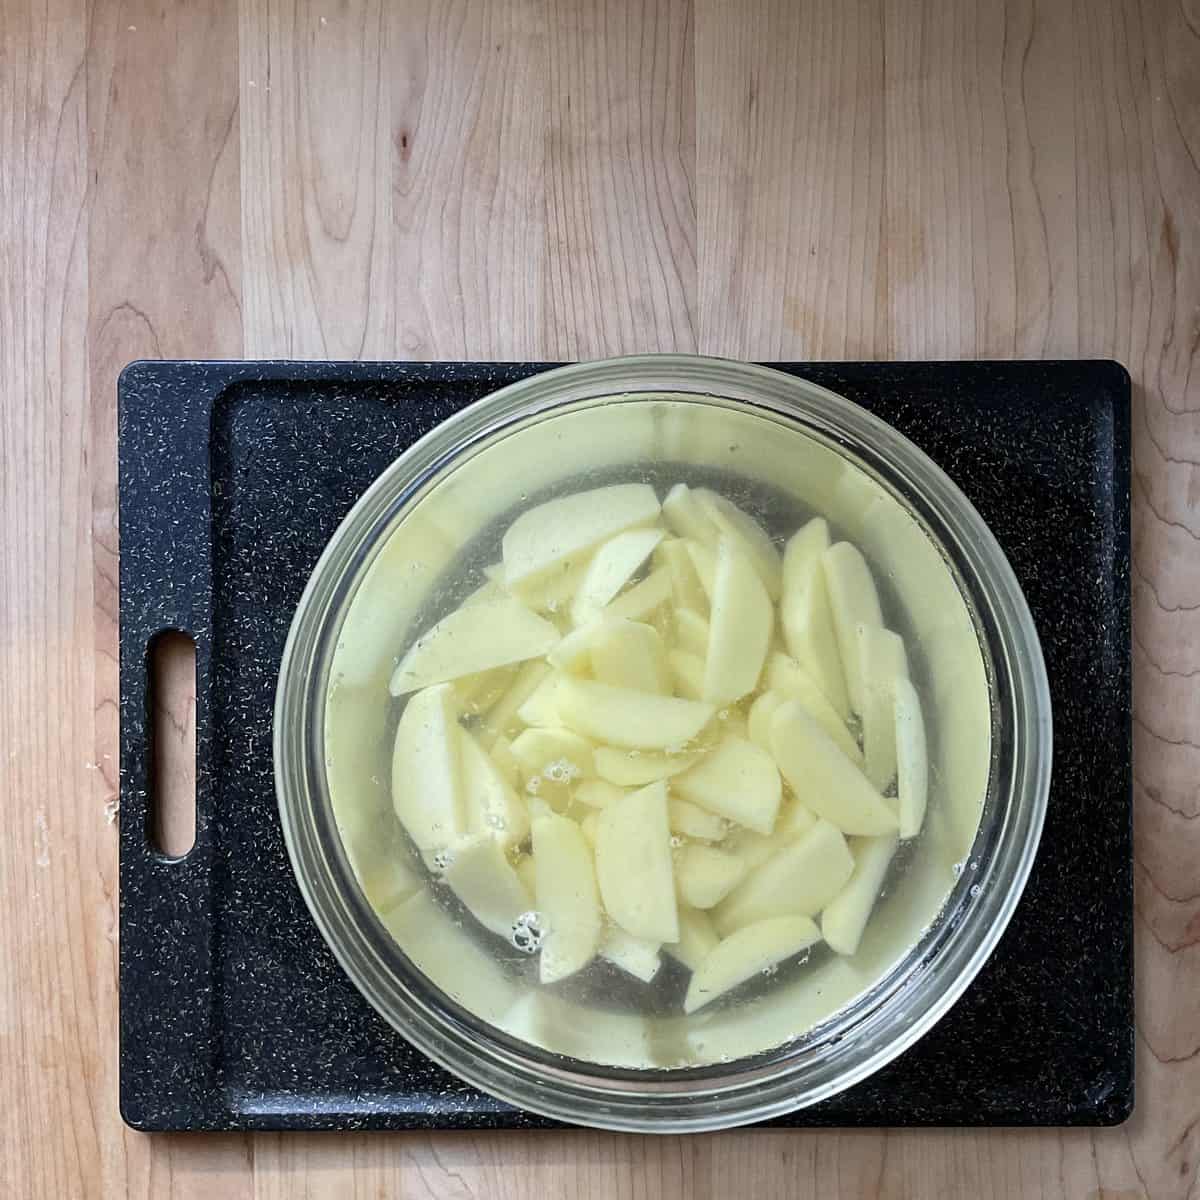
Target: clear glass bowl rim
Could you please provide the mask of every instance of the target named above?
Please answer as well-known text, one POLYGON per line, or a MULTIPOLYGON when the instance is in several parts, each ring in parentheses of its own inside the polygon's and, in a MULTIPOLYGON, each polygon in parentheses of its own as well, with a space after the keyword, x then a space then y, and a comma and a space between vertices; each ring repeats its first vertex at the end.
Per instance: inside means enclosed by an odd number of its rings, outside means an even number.
POLYGON ((281 661, 274 721, 275 781, 284 836, 297 881, 315 922, 343 969, 379 1014, 432 1060, 493 1096, 551 1118, 605 1129, 661 1133, 714 1130, 773 1118, 835 1095, 883 1067, 929 1030, 968 987, 1002 936, 1023 891, 1037 851, 1048 798, 1052 744, 1050 696, 1037 632, 1014 574, 991 531, 957 486, 907 438, 851 401, 798 376, 739 361, 674 353, 599 360, 550 369, 495 391, 443 422, 402 453, 367 489, 335 532, 311 575, 294 616, 281 661), (975 869, 958 882, 930 933, 871 991, 796 1045, 711 1070, 629 1072, 534 1051, 465 1013, 434 988, 421 985, 362 900, 333 827, 324 774, 322 738, 325 673, 347 597, 383 530, 432 483, 497 432, 582 401, 613 400, 645 393, 674 393, 795 423, 863 467, 913 511, 949 554, 972 606, 993 670, 993 764, 986 813, 970 857, 975 869))

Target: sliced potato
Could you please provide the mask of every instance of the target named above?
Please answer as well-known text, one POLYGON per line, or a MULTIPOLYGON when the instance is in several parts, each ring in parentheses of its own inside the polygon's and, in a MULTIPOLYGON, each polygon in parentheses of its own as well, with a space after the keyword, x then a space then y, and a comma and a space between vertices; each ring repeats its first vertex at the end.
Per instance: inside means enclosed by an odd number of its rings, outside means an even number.
POLYGON ((688 801, 672 796, 668 803, 669 824, 671 833, 704 841, 720 841, 728 831, 728 827, 724 819, 688 801))
POLYGON ((665 643, 657 630, 652 625, 624 620, 610 620, 603 623, 591 645, 590 657, 594 678, 601 683, 668 696, 672 690, 665 643))
POLYGON ((857 629, 859 625, 882 626, 883 620, 877 591, 871 571, 860 551, 851 543, 841 542, 833 545, 822 555, 822 563, 845 680, 850 707, 861 715, 864 701, 863 678, 857 629))
POLYGON ((519 666, 514 664, 460 677, 453 681, 458 705, 463 714, 477 715, 486 711, 498 701, 515 679, 519 666))
POLYGON ((598 822, 598 812, 594 811, 586 814, 580 822, 580 827, 586 839, 589 846, 594 852, 597 840, 598 822))
POLYGON ((719 940, 707 913, 680 904, 678 911, 680 936, 676 942, 663 945, 662 949, 691 971, 695 971, 700 964, 717 945, 719 940))
POLYGON ((816 925, 810 918, 801 916, 775 917, 744 927, 723 940, 705 957, 694 971, 684 1002, 684 1012, 690 1014, 732 989, 764 971, 798 955, 820 940, 821 935, 816 925))
POLYGON ((712 610, 704 679, 704 698, 712 703, 723 704, 738 700, 755 688, 763 667, 771 637, 774 615, 770 600, 760 578, 750 567, 746 557, 732 537, 723 536, 718 544, 713 580, 712 610))
POLYGON ((860 770, 809 715, 800 701, 790 700, 777 710, 772 721, 772 743, 775 762, 799 800, 847 834, 872 835, 893 832, 897 827, 897 819, 891 808, 860 770))
POLYGON ((708 598, 694 566, 685 541, 679 538, 663 540, 655 552, 655 562, 669 571, 674 602, 677 610, 688 610, 703 614, 708 612, 708 598))
POLYGON ((676 608, 674 615, 674 631, 676 647, 703 659, 707 653, 709 634, 709 625, 707 620, 696 612, 686 608, 676 608))
POLYGON ((841 719, 845 720, 850 712, 840 652, 837 643, 822 560, 829 543, 828 527, 823 518, 815 518, 794 535, 785 548, 783 570, 783 590, 780 603, 780 621, 788 651, 812 677, 841 719))
POLYGON ((682 697, 693 700, 702 700, 704 696, 705 676, 705 663, 703 659, 692 653, 679 649, 672 649, 667 657, 675 693, 682 697))
POLYGON ((894 713, 899 811, 899 836, 904 839, 915 837, 921 831, 926 809, 928 785, 928 763, 924 725, 919 697, 911 681, 906 678, 896 680, 894 687, 894 713))
POLYGON ((808 807, 794 799, 790 799, 782 806, 775 828, 775 833, 782 838, 789 839, 798 838, 806 833, 820 820, 808 807))
POLYGON ((595 776, 594 747, 583 737, 567 729, 543 728, 530 728, 521 733, 512 743, 512 751, 526 778, 539 774, 557 783, 595 776))
POLYGON ((482 748, 470 732, 459 727, 463 804, 466 831, 473 835, 486 835, 503 847, 515 846, 525 840, 529 832, 529 817, 525 803, 490 755, 482 748))
MULTIPOLYGON (((524 604, 536 612, 553 614, 567 609, 580 586, 592 559, 588 552, 560 559, 550 570, 539 575, 519 582, 512 587, 512 593, 524 604)), ((497 577, 500 582, 504 581, 504 567, 501 563, 497 577)))
POLYGON ((548 664, 557 670, 587 677, 591 671, 591 650, 593 644, 605 626, 606 618, 602 618, 570 630, 545 657, 548 664))
POLYGON ((559 672, 551 671, 544 676, 521 706, 517 710, 516 716, 527 726, 542 728, 562 728, 563 722, 559 706, 561 683, 569 677, 559 672))
POLYGON ((827 943, 837 954, 852 955, 857 949, 865 926, 876 901, 897 846, 895 833, 879 837, 856 839, 853 845, 855 863, 853 872, 844 888, 826 906, 821 918, 822 933, 827 943))
POLYGON ((715 545, 719 534, 717 526, 706 513, 693 490, 683 483, 678 483, 671 488, 663 502, 662 511, 663 518, 668 526, 678 537, 692 539, 703 544, 715 545))
POLYGON ((398 724, 392 759, 392 798, 397 816, 412 840, 428 862, 438 853, 455 844, 465 832, 459 727, 453 688, 448 684, 440 684, 419 692, 409 698, 398 724))
POLYGON ((734 539, 760 578, 771 600, 778 600, 781 593, 782 571, 780 554, 768 534, 756 520, 728 499, 711 489, 695 489, 695 496, 706 515, 722 535, 734 539))
POLYGON ((601 747, 596 750, 594 758, 597 774, 604 780, 619 787, 642 787, 653 782, 670 778, 688 769, 697 759, 697 753, 658 754, 601 747))
POLYGON ((680 899, 686 904, 696 909, 707 910, 720 903, 741 881, 744 873, 744 864, 740 859, 709 846, 699 845, 687 845, 678 852, 675 865, 675 878, 680 899))
POLYGON ((523 854, 517 862, 514 869, 531 899, 531 902, 536 903, 536 870, 532 854, 523 854))
POLYGON ((455 849, 453 860, 444 872, 443 879, 477 920, 489 931, 506 939, 511 936, 517 918, 532 909, 532 898, 517 873, 509 863, 499 842, 487 835, 471 839, 455 849))
POLYGON ((545 923, 540 955, 540 978, 542 983, 554 983, 585 967, 598 950, 602 926, 602 919, 592 852, 580 828, 565 817, 549 814, 540 816, 533 821, 532 831, 537 905, 545 923))
POLYGON ((748 734, 751 741, 767 752, 771 753, 770 726, 775 712, 789 697, 777 691, 767 690, 760 693, 751 706, 748 719, 748 734))
POLYGON ((518 711, 551 672, 549 666, 543 661, 534 660, 526 663, 519 669, 515 678, 504 694, 486 713, 479 725, 480 740, 485 747, 492 747, 499 737, 515 733, 519 727, 518 711))
POLYGON ((692 740, 714 716, 715 708, 711 705, 674 697, 655 695, 563 675, 559 681, 555 701, 557 713, 566 725, 598 742, 635 749, 663 749, 684 745, 692 740))
POLYGON ((520 765, 512 754, 511 742, 507 737, 501 736, 496 738, 487 752, 495 766, 507 783, 515 789, 519 786, 521 776, 520 765))
POLYGON ((671 578, 667 569, 657 569, 610 602, 603 611, 603 616, 633 620, 646 620, 671 597, 671 578))
POLYGON ((571 610, 572 620, 577 626, 596 618, 604 607, 609 604, 634 576, 664 536, 662 529, 629 529, 603 543, 595 553, 574 597, 571 610))
POLYGON ((677 777, 672 786, 681 797, 754 831, 766 834, 772 830, 778 813, 781 799, 781 783, 779 773, 771 756, 754 744, 740 737, 733 736, 726 739, 691 769, 677 777))
POLYGON ((693 540, 687 540, 686 547, 688 554, 707 600, 710 604, 713 594, 716 564, 716 554, 715 547, 693 540))
POLYGON ((385 914, 409 897, 422 886, 422 880, 414 866, 398 848, 385 856, 377 858, 357 871, 360 886, 368 902, 377 913, 385 914))
POLYGON ((859 625, 857 632, 859 643, 859 659, 863 674, 863 694, 862 727, 866 774, 873 784, 881 790, 887 787, 896 776, 896 732, 893 697, 894 684, 899 679, 908 679, 907 658, 903 641, 896 633, 878 626, 859 625))
POLYGON ((599 952, 601 957, 643 982, 650 982, 657 974, 661 966, 658 943, 635 937, 616 927, 610 927, 602 939, 599 952))
POLYGON ((561 560, 571 558, 628 529, 653 523, 659 516, 660 506, 653 489, 647 484, 630 483, 607 486, 553 499, 521 513, 504 534, 502 548, 506 582, 510 587, 548 572, 561 560))
POLYGON ((789 915, 815 916, 846 884, 854 868, 854 862, 843 834, 828 821, 818 820, 806 833, 774 855, 745 878, 713 914, 716 929, 723 936, 752 923, 771 917, 789 915))
POLYGON ((861 767, 863 763, 863 752, 845 724, 811 676, 790 656, 775 653, 767 663, 766 680, 769 689, 787 698, 798 700, 808 713, 855 764, 861 767))
POLYGON ((513 597, 500 592, 494 596, 449 613, 418 639, 403 657, 392 675, 389 687, 392 696, 399 696, 428 686, 543 656, 559 641, 560 635, 556 627, 528 609, 513 597))
POLYGON ((622 797, 598 812, 596 830, 596 871, 604 906, 611 919, 630 935, 659 943, 679 940, 665 784, 661 781, 622 797))
POLYGON ((585 779, 577 785, 573 794, 576 801, 590 808, 599 809, 603 808, 625 794, 624 789, 613 784, 603 779, 585 779))

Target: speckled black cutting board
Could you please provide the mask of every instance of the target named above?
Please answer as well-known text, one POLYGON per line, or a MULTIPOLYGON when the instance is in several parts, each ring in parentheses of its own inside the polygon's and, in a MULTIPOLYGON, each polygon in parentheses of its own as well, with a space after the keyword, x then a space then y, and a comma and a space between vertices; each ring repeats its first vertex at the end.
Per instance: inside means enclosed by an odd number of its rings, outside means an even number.
MULTIPOLYGON (((479 1093, 422 1057, 376 1015, 341 971, 314 926, 292 877, 277 816, 271 761, 272 710, 278 663, 295 604, 324 544, 365 486, 415 438, 488 391, 541 369, 538 365, 140 362, 127 367, 119 383, 121 696, 120 926, 120 1101, 125 1120, 141 1129, 520 1128, 553 1124, 479 1093), (180 861, 165 860, 148 845, 147 656, 155 634, 171 628, 189 631, 197 642, 199 780, 196 846, 180 861)), ((938 462, 973 501, 1004 547, 1028 599, 1043 643, 1056 718, 1053 783, 1041 851, 1012 925, 972 987, 929 1036, 871 1079, 829 1101, 778 1120, 774 1125, 1083 1125, 1121 1122, 1134 1102, 1129 594, 1129 379, 1113 362, 894 363, 790 364, 784 368, 841 392, 892 423, 938 462)))

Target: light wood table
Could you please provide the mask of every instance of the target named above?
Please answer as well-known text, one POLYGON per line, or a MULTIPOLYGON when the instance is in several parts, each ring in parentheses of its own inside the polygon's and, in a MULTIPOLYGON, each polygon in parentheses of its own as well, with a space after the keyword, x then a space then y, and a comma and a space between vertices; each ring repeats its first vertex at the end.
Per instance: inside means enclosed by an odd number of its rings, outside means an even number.
POLYGON ((507 0, 214 0, 208 3, 0 0, 0 891, 1 1195, 6 1197, 649 1196, 1183 1197, 1200 1195, 1200 63, 1198 0, 507 0), (135 356, 565 358, 668 348, 763 359, 1117 356, 1133 374, 1139 1102, 1131 1123, 1109 1131, 746 1132, 663 1140, 593 1134, 146 1137, 124 1129, 117 1112, 116 643, 115 376, 135 356))

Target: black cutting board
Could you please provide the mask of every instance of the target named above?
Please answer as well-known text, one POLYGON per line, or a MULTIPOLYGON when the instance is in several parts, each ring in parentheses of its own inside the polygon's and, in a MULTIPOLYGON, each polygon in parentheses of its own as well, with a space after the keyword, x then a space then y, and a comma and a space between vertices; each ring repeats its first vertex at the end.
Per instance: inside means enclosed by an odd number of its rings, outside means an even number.
MULTIPOLYGON (((271 727, 277 668, 293 610, 321 549, 366 485, 412 441, 467 404, 548 364, 137 362, 119 381, 121 698, 120 877, 120 1101, 125 1121, 140 1129, 519 1128, 554 1124, 481 1094, 428 1061, 379 1018, 340 970, 305 909, 286 855, 273 791, 271 727), (148 647, 163 629, 183 629, 197 640, 197 843, 182 860, 164 860, 148 843, 148 647)), ((897 427, 937 461, 973 501, 1004 547, 1028 600, 1043 643, 1055 712, 1053 783, 1041 849, 1022 903, 987 967, 940 1025, 894 1063, 844 1094, 771 1123, 778 1125, 1043 1125, 1119 1123, 1133 1103, 1133 1011, 1129 533, 1129 378, 1116 362, 792 363, 781 367, 846 395, 897 427)))

